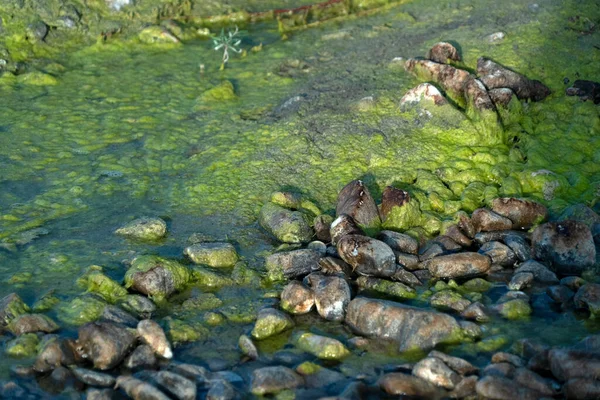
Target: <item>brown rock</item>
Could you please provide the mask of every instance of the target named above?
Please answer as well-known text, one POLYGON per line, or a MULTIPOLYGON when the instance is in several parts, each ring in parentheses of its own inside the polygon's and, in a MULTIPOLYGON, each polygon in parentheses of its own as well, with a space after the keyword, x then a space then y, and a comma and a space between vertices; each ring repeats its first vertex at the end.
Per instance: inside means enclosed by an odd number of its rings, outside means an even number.
POLYGON ((331 242, 330 228, 333 221, 332 217, 328 215, 320 215, 315 218, 313 224, 315 233, 317 239, 325 243, 331 242))
POLYGON ((54 321, 45 315, 41 314, 22 314, 14 319, 10 324, 9 327, 12 333, 18 336, 25 333, 38 332, 42 332, 49 333, 57 331, 59 327, 54 321))
POLYGON ((405 63, 405 69, 413 74, 422 80, 431 81, 438 83, 448 96, 454 100, 459 106, 464 107, 466 103, 464 98, 463 89, 466 81, 472 77, 467 71, 455 68, 449 65, 437 63, 429 60, 413 59, 408 59, 405 63))
POLYGON ((478 381, 476 385, 477 394, 483 398, 486 398, 498 400, 513 400, 517 399, 522 400, 537 400, 541 397, 539 393, 528 388, 517 385, 512 380, 496 376, 486 376, 478 381))
POLYGON ((547 217, 548 212, 545 206, 536 202, 522 199, 512 198, 497 198, 492 201, 492 211, 511 220, 513 224, 512 229, 528 229, 534 225, 538 224, 544 221, 547 217))
POLYGON ((418 252, 418 248, 419 246, 417 240, 406 234, 396 232, 387 230, 382 230, 377 237, 378 239, 386 244, 393 250, 398 252, 416 255, 418 252))
POLYGON ((588 379, 583 379, 575 378, 577 379, 572 379, 565 383, 562 390, 566 399, 571 400, 596 400, 600 398, 600 381, 596 380, 588 379))
POLYGON ((251 390, 252 394, 257 395, 274 394, 286 389, 293 389, 305 383, 301 376, 289 368, 282 366, 275 366, 273 367, 265 367, 254 370, 252 376, 252 381, 251 390))
POLYGON ((352 217, 344 214, 337 217, 331 224, 330 230, 331 242, 335 247, 341 238, 347 235, 364 235, 363 231, 357 224, 352 217))
POLYGON ((382 194, 381 213, 382 220, 385 221, 388 215, 394 207, 401 207, 406 204, 410 201, 410 197, 409 193, 403 190, 395 188, 391 186, 386 186, 382 194))
POLYGON ((471 218, 473 224, 476 232, 498 231, 507 230, 511 229, 512 225, 512 221, 511 220, 496 213, 487 209, 481 208, 474 211, 471 218))
POLYGON ((438 63, 445 64, 454 61, 461 61, 460 55, 458 51, 452 44, 445 42, 438 42, 430 49, 425 58, 438 63))
POLYGON ((439 397, 444 392, 430 383, 418 377, 401 373, 390 373, 383 376, 379 381, 379 387, 388 394, 398 396, 416 398, 431 399, 439 397))
POLYGON ((596 251, 592 235, 589 227, 582 223, 568 220, 567 221, 553 222, 545 223, 537 227, 533 233, 532 238, 533 253, 536 258, 540 260, 547 261, 557 273, 565 275, 580 275, 585 269, 594 265, 596 257, 596 251))
POLYGON ((319 315, 326 320, 339 321, 344 319, 351 296, 350 288, 346 280, 338 276, 327 276, 317 273, 313 273, 306 277, 305 281, 313 290, 315 297, 315 302, 319 315))
POLYGON ((300 281, 292 281, 284 288, 281 294, 281 306, 283 310, 293 314, 304 314, 310 312, 315 303, 315 298, 314 293, 311 289, 306 287, 300 281))
POLYGON ((336 210, 336 216, 345 215, 352 217, 357 224, 363 229, 369 230, 374 229, 378 229, 381 223, 378 209, 375 202, 368 189, 361 180, 354 180, 345 186, 338 195, 336 210))
POLYGON ((83 325, 79 329, 79 333, 78 342, 81 347, 84 354, 86 354, 97 369, 104 370, 110 369, 116 366, 122 361, 134 344, 136 339, 134 335, 127 329, 111 323, 105 322, 94 322, 83 325))
POLYGON ((449 279, 470 277, 482 275, 488 272, 491 266, 491 262, 489 257, 477 253, 469 252, 460 253, 447 255, 436 257, 421 264, 422 267, 428 269, 434 277, 449 279))
POLYGON ((463 247, 470 247, 472 244, 474 242, 459 229, 458 225, 451 225, 446 229, 445 234, 446 236, 450 237, 453 241, 457 243, 463 247))
POLYGON ((426 357, 417 363, 413 369, 412 373, 416 376, 444 389, 450 390, 454 389, 455 385, 461 380, 460 376, 450 368, 440 359, 436 357, 426 357))
POLYGON ((358 235, 347 235, 340 239, 337 245, 337 249, 340 256, 343 260, 352 266, 355 272, 362 275, 380 277, 389 277, 393 275, 396 270, 396 258, 391 248, 383 242, 366 236, 358 235))
POLYGON ((481 57, 477 63, 477 72, 481 80, 488 89, 501 88, 510 88, 516 94, 519 99, 530 99, 534 101, 541 101, 551 93, 550 89, 539 81, 535 80, 531 80, 520 74, 510 70, 488 59, 481 57))

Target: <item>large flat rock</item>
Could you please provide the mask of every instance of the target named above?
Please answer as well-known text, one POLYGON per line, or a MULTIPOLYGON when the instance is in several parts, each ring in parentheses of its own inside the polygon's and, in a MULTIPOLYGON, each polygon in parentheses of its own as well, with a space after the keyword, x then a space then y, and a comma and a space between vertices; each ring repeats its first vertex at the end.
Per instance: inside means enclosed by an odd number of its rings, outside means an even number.
POLYGON ((391 301, 371 299, 364 297, 358 297, 350 302, 345 321, 353 330, 365 336, 389 339, 398 341, 400 351, 405 351, 418 349, 429 350, 441 343, 455 341, 460 329, 459 324, 452 316, 437 312, 413 307, 391 301))

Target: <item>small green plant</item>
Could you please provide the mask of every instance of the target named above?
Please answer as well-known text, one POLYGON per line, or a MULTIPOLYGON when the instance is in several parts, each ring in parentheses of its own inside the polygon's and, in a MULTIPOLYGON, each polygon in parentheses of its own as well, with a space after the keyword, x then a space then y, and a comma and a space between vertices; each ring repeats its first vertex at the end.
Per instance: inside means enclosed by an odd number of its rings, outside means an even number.
POLYGON ((220 35, 212 38, 214 46, 214 50, 219 51, 217 50, 223 49, 223 56, 220 70, 224 69, 226 64, 229 60, 229 50, 239 54, 243 51, 239 47, 241 41, 240 36, 242 36, 243 32, 238 30, 238 27, 236 26, 234 31, 228 30, 227 34, 222 27, 220 35))

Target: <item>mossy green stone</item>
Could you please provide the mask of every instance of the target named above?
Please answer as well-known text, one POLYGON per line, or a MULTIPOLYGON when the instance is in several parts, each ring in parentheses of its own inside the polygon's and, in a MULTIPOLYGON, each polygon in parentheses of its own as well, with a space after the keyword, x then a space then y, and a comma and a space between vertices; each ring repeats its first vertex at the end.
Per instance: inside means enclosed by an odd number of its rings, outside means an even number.
POLYGON ((482 278, 474 278, 463 283, 458 289, 465 292, 481 292, 479 293, 487 292, 493 285, 492 283, 482 278))
POLYGON ((400 207, 397 206, 393 207, 387 215, 382 225, 382 228, 387 230, 404 231, 412 227, 419 226, 422 220, 422 213, 418 201, 412 197, 409 202, 400 207))
POLYGON ((201 102, 217 102, 234 100, 238 97, 236 96, 233 84, 229 80, 225 80, 218 85, 204 92, 198 99, 201 102))
POLYGON ((526 300, 522 299, 513 299, 499 305, 499 311, 502 316, 510 320, 522 319, 530 316, 532 312, 532 308, 526 300))
POLYGON ((6 345, 5 352, 8 356, 18 358, 33 357, 37 352, 37 347, 39 343, 39 337, 34 333, 27 333, 20 336, 10 341, 6 345))
POLYGON ((417 297, 416 291, 412 288, 400 282, 395 282, 381 279, 362 276, 357 279, 357 283, 359 287, 402 299, 412 299, 417 297))
POLYGON ((277 239, 282 242, 287 243, 306 243, 312 240, 313 235, 313 231, 310 226, 309 219, 306 215, 298 211, 292 211, 269 202, 262 206, 259 215, 259 221, 260 225, 277 239))
POLYGON ((260 311, 259 313, 253 329, 251 333, 252 337, 258 340, 262 340, 294 327, 294 323, 290 317, 284 312, 272 308, 268 308, 260 311))
POLYGON ((196 265, 190 267, 191 275, 191 281, 199 285, 211 288, 220 288, 220 287, 233 285, 233 280, 228 276, 216 271, 213 271, 207 268, 196 265))
POLYGON ((77 297, 68 303, 64 302, 59 304, 57 308, 57 316, 59 320, 70 325, 78 326, 98 320, 102 314, 107 303, 97 298, 90 296, 83 296, 81 297, 77 297))
POLYGON ((165 327, 165 331, 170 341, 174 343, 192 342, 208 338, 210 335, 210 331, 199 322, 188 322, 168 317, 163 320, 163 324, 165 327))
POLYGON ((198 243, 186 248, 184 252, 190 259, 193 262, 197 264, 202 264, 217 268, 224 267, 233 267, 238 260, 238 256, 234 246, 229 243, 209 242, 211 243, 198 243))
POLYGON ((340 360, 346 357, 350 354, 349 350, 339 341, 335 339, 310 333, 305 333, 300 336, 297 341, 297 347, 304 351, 314 355, 320 359, 331 360, 340 360))
POLYGON ((53 86, 58 84, 58 80, 52 75, 37 71, 27 73, 23 74, 17 76, 17 81, 23 84, 35 86, 53 86))
POLYGON ((108 302, 112 304, 124 299, 128 293, 126 289, 102 272, 102 268, 98 266, 91 266, 86 273, 77 280, 77 284, 88 291, 98 294, 108 302))
POLYGON ((27 306, 15 292, 6 296, 0 300, 0 328, 8 326, 11 321, 18 316, 22 314, 28 313, 30 310, 29 306, 27 306))
POLYGON ((299 365, 295 368, 296 372, 304 376, 314 374, 318 372, 323 368, 319 365, 309 361, 305 361, 299 365))

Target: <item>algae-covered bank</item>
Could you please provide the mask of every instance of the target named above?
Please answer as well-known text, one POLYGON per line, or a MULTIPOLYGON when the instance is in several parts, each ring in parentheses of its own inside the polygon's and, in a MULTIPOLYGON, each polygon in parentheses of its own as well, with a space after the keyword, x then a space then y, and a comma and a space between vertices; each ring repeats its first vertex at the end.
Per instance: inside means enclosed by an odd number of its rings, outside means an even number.
POLYGON ((515 398, 597 398, 600 387, 596 377, 569 373, 575 369, 598 371, 598 335, 600 189, 600 9, 595 1, 558 1, 294 0, 237 1, 157 0, 3 0, 0 5, 0 345, 0 398, 125 396, 162 398, 250 398, 273 394, 283 398, 380 398, 384 396, 515 398), (535 216, 520 225, 499 201, 533 207, 535 216), (410 335, 377 330, 374 319, 410 325, 410 335), (552 239, 552 230, 573 240, 552 239))

